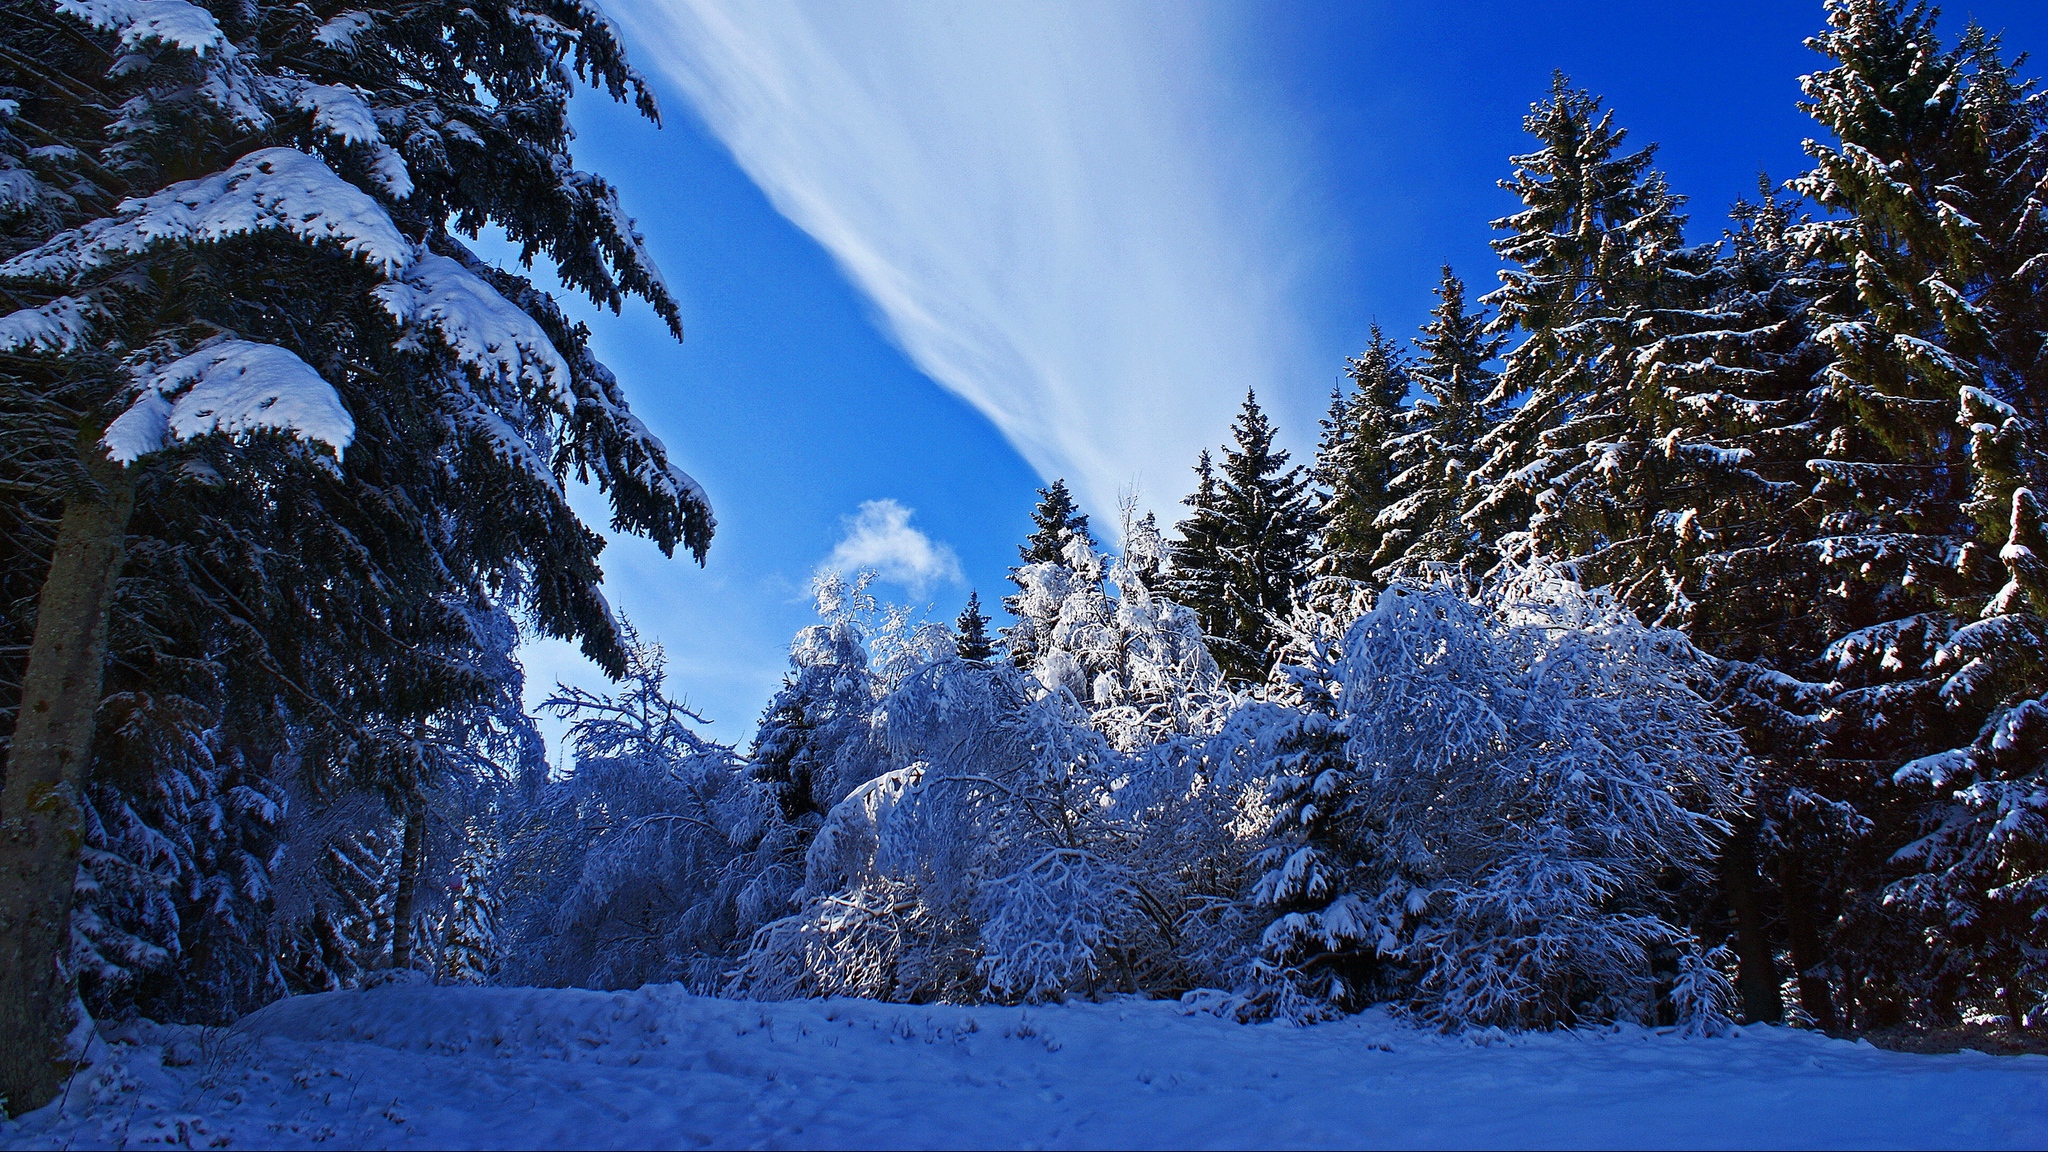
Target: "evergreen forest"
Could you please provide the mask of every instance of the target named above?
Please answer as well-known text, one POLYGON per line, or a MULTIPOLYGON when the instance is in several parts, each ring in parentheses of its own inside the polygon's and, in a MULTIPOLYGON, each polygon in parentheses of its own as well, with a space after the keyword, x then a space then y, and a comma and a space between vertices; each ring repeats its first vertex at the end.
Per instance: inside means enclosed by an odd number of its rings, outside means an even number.
POLYGON ((638 301, 682 338, 679 310, 611 183, 574 165, 567 105, 579 87, 658 120, 650 91, 592 0, 427 0, 371 11, 315 0, 0 0, 0 1093, 15 1114, 56 1096, 99 1020, 225 1024, 283 997, 409 981, 618 989, 669 981, 706 996, 1018 1004, 1122 994, 1173 999, 1233 1020, 1319 1022, 1381 1005, 1442 1031, 1779 1022, 1843 1035, 1978 1022, 2021 1033, 2048 1025, 2048 103, 2016 49, 1909 0, 1828 0, 1811 41, 1809 169, 1728 208, 1691 205, 1615 109, 1562 74, 1534 99, 1500 181, 1520 208, 1489 223, 1498 267, 1442 270, 1426 322, 1413 334, 1373 330, 1331 398, 1310 458, 1293 459, 1255 394, 1199 460, 1173 525, 1130 505, 1095 525, 1060 479, 1043 488, 1000 601, 970 595, 955 621, 885 602, 871 573, 822 574, 782 685, 743 747, 714 741, 669 680, 668 657, 604 600, 597 533, 569 506, 572 483, 601 492, 612 529, 702 562, 715 537, 710 496, 675 464, 555 297, 471 250, 488 232, 604 309, 638 301), (608 691, 558 687, 543 707, 567 724, 569 763, 551 770, 524 699, 520 641, 566 638, 615 679, 608 691))

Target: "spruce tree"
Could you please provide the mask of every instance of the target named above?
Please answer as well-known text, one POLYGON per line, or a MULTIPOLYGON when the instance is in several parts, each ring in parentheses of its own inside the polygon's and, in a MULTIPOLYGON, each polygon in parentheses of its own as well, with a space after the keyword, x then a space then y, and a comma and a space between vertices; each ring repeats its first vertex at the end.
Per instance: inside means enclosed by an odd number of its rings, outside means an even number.
POLYGON ((1656 462, 1638 444, 1613 447, 1636 419, 1628 387, 1632 353, 1644 343, 1643 312, 1652 305, 1680 244, 1682 202, 1654 167, 1655 145, 1623 153, 1627 135, 1599 100, 1558 73, 1548 99, 1535 105, 1523 125, 1542 147, 1512 159, 1516 175, 1501 185, 1522 199, 1524 210, 1492 223, 1505 234, 1491 244, 1513 266, 1501 272, 1502 287, 1482 299, 1497 309, 1494 330, 1520 329, 1527 338, 1510 352, 1489 405, 1524 401, 1480 442, 1487 459, 1478 467, 1465 518, 1485 543, 1513 555, 1573 553, 1596 560, 1585 540, 1629 540, 1638 534, 1660 497, 1656 462))
POLYGON ((1071 535, 1087 539, 1092 547, 1095 543, 1089 533, 1088 515, 1080 511, 1062 479, 1055 479, 1052 484, 1037 493, 1039 500, 1032 513, 1033 530, 1019 549, 1020 561, 1027 563, 1060 563, 1067 538, 1071 535))
POLYGON ((986 661, 992 657, 994 650, 987 629, 989 619, 981 611, 977 592, 970 590, 970 596, 956 622, 956 651, 960 658, 971 661, 986 661))
POLYGON ((26 529, 7 540, 8 619, 25 717, 10 733, 5 814, 40 830, 11 842, 5 917, 22 926, 0 1014, 9 1107, 34 1106, 56 1089, 71 988, 53 969, 75 885, 78 812, 26 805, 31 793, 83 794, 109 646, 122 653, 103 683, 121 698, 177 705, 144 711, 171 742, 212 730, 260 742, 321 772, 373 782, 405 807, 434 770, 417 755, 416 726, 491 689, 475 672, 463 605, 504 590, 544 632, 578 637, 603 665, 624 659, 597 586, 599 540, 569 511, 561 484, 573 470, 610 491, 616 526, 700 553, 712 530, 708 504, 625 408, 616 382, 588 353, 585 333, 523 279, 481 266, 448 230, 495 225, 603 304, 639 294, 674 324, 675 310, 608 185, 569 163, 566 100, 577 76, 654 112, 605 21, 587 6, 555 5, 544 23, 517 6, 429 4, 326 21, 307 8, 178 6, 187 19, 154 24, 139 10, 8 0, 2 84, 23 95, 0 151, 33 136, 36 212, 9 215, 0 275, 19 308, 4 324, 9 487, 21 495, 26 529), (240 408, 216 400, 232 381, 259 402, 240 408))
MULTIPOLYGON (((1068 541, 1079 538, 1092 549, 1095 542, 1090 534, 1087 515, 1079 510, 1062 479, 1057 479, 1037 493, 1038 501, 1032 512, 1033 529, 1019 549, 1021 565, 1061 564, 1068 541)), ((1029 667, 1036 658, 1037 650, 1031 637, 1012 628, 1003 630, 1006 651, 1019 667, 1029 667)), ((1015 617, 1022 618, 1019 605, 1026 583, 1020 576, 1020 569, 1012 569, 1010 579, 1021 591, 1003 599, 1005 610, 1015 617)))
POLYGON ((1309 548, 1316 526, 1314 496, 1305 468, 1288 466, 1288 452, 1275 446, 1275 431, 1250 391, 1232 428, 1235 445, 1225 447, 1219 477, 1205 452, 1197 466, 1198 490, 1187 500, 1192 512, 1178 527, 1179 540, 1172 546, 1171 597, 1197 613, 1217 664, 1235 682, 1263 682, 1283 642, 1280 627, 1308 573, 1309 548))
POLYGON ((1394 498, 1377 518, 1382 540, 1371 564, 1380 580, 1460 570, 1473 553, 1472 534, 1460 518, 1468 476, 1477 461, 1479 441, 1490 425, 1484 400, 1495 388, 1495 374, 1489 367, 1506 338, 1488 334, 1484 312, 1467 312, 1464 284, 1447 265, 1442 268, 1436 306, 1416 342, 1423 356, 1410 373, 1425 395, 1404 417, 1398 436, 1390 442, 1394 498))
POLYGON ((1797 239, 1832 273, 1819 305, 1831 321, 1821 336, 1836 358, 1824 378, 1828 400, 1847 416, 1814 464, 1830 507, 1825 565, 1836 607, 1824 656, 1835 716, 1820 750, 1826 771, 1870 795, 1860 814, 1871 824, 1858 878, 1869 897, 1844 906, 1821 928, 1834 934, 1844 1007, 1882 1014, 1909 1007, 1945 1023, 1969 1000, 2015 1013, 2048 992, 2048 972, 2015 942, 2048 914, 2039 879, 2048 826, 2020 796, 2040 794, 2041 764, 2027 753, 2038 702, 2048 691, 2048 633, 2037 597, 2043 417, 2048 371, 2039 333, 2048 327, 2048 230, 2039 205, 2048 162, 2042 98, 2017 77, 1996 39, 1973 27, 1948 49, 1927 6, 1865 0, 1835 0, 1826 31, 1808 42, 1836 65, 1805 79, 1806 108, 1840 145, 1809 144, 1816 167, 1793 185, 1837 214, 1796 228, 1797 239))
POLYGON ((1380 516, 1389 503, 1394 470, 1389 446, 1400 422, 1409 379, 1401 350, 1374 324, 1365 351, 1346 365, 1352 390, 1334 389, 1328 415, 1321 421, 1322 433, 1311 477, 1321 489, 1314 566, 1316 574, 1363 582, 1373 578, 1373 560, 1384 548, 1380 516))

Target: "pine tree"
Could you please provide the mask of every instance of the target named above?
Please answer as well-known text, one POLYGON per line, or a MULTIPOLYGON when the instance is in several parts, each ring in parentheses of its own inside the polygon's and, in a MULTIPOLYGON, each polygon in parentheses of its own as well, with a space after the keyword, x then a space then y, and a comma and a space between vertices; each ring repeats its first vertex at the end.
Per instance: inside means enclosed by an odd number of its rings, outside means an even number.
POLYGON ((1263 682, 1283 641, 1279 621, 1285 618, 1307 576, 1307 563, 1316 523, 1313 492, 1304 468, 1288 466, 1288 453, 1275 446, 1275 431, 1250 391, 1233 428, 1235 447, 1225 446, 1220 478, 1212 473, 1206 451, 1197 467, 1199 487, 1188 502, 1192 512, 1178 527, 1180 539, 1172 546, 1171 596, 1197 613, 1217 663, 1229 678, 1239 682, 1263 682))
POLYGON ((989 620, 981 611, 977 592, 971 591, 967 602, 956 622, 956 651, 960 658, 971 661, 986 661, 993 655, 994 649, 987 631, 989 620))
MULTIPOLYGON (((106 688, 156 700, 196 684, 194 702, 286 753, 295 724, 318 771, 377 779, 407 804, 427 782, 409 728, 485 688, 453 658, 467 642, 459 605, 509 583, 542 631, 581 638, 602 664, 623 659, 597 587, 596 538, 568 510, 561 483, 572 469, 610 490, 618 526, 700 553, 712 529, 703 495, 625 409, 615 381, 587 352, 586 334, 522 279, 481 266, 446 229, 497 225, 601 303, 641 295, 673 324, 676 312, 608 185, 569 163, 566 99, 577 75, 654 113, 605 21, 588 7, 562 6, 543 24, 510 5, 427 5, 328 24, 309 9, 177 6, 187 19, 155 24, 139 11, 9 0, 3 84, 26 95, 0 149, 38 173, 37 212, 8 216, 3 277, 19 308, 5 324, 10 440, 9 488, 22 492, 27 530, 8 539, 7 581, 40 589, 34 615, 9 602, 10 651, 27 650, 19 695, 36 701, 10 735, 7 816, 46 786, 81 796, 108 643, 123 649, 106 688), (26 129, 55 157, 11 155, 26 129), (248 406, 208 399, 240 379, 248 406)), ((5 897, 25 925, 24 969, 3 980, 9 1106, 32 1106, 54 1090, 68 985, 40 973, 62 936, 76 869, 75 837, 23 838, 5 897)), ((211 726, 198 712, 158 709, 192 734, 211 726)))
POLYGON ((1794 186, 1839 214, 1796 229, 1798 240, 1835 274, 1820 305, 1833 321, 1821 334, 1836 358, 1825 378, 1829 400, 1847 416, 1816 463, 1830 507, 1826 565, 1839 608, 1826 652, 1836 716, 1821 750, 1827 771, 1872 795, 1861 814, 1872 823, 1860 877, 1871 890, 1893 879, 1888 900, 1847 905, 1833 920, 1845 1007, 1884 1014, 1910 1004, 1937 1020, 1952 1019, 1966 998, 2019 1015, 2048 992, 2048 975, 2017 941, 2048 912, 2038 876, 2048 829, 2024 796, 2039 794, 2040 765, 2001 747, 2025 748, 2048 679, 2036 557, 2048 360, 2043 349, 2048 233, 2040 208, 2048 157, 2043 98, 2018 79, 1995 38, 1972 26, 1952 50, 1943 46, 1930 8, 1873 0, 1831 2, 1828 30, 1808 42, 1837 66, 1806 78, 1807 109, 1841 144, 1808 146, 1816 167, 1794 186))
POLYGON ((1493 391, 1496 375, 1489 367, 1506 338, 1487 334, 1485 312, 1467 312, 1464 285, 1446 264, 1436 293, 1439 301, 1417 342, 1424 356, 1410 373, 1423 392, 1423 400, 1405 413, 1397 436, 1389 442, 1393 499, 1376 519, 1382 542, 1370 561, 1380 580, 1459 570, 1473 554, 1472 534, 1460 518, 1469 474, 1477 462, 1478 446, 1490 423, 1484 401, 1493 391))
POLYGON ((1492 223, 1506 234, 1491 244, 1514 267, 1501 271, 1503 286, 1481 301, 1498 309, 1494 330, 1520 329, 1527 338, 1510 352, 1489 406, 1527 398, 1480 442, 1488 458, 1478 467, 1466 519, 1484 542, 1517 557, 1535 552, 1597 562, 1585 574, 1597 584, 1598 541, 1625 541, 1639 536, 1660 498, 1656 461, 1641 442, 1621 442, 1638 419, 1628 386, 1632 353, 1644 343, 1643 312, 1654 306, 1680 247, 1682 201, 1653 166, 1655 145, 1621 154, 1627 136, 1596 98, 1558 73, 1548 99, 1535 105, 1523 126, 1542 145, 1538 151, 1514 157, 1515 176, 1501 185, 1522 199, 1525 210, 1492 223))
POLYGON ((1364 353, 1348 362, 1347 375, 1353 386, 1348 395, 1342 385, 1333 392, 1329 413, 1321 422, 1322 432, 1312 476, 1321 489, 1314 569, 1318 575, 1363 582, 1372 579, 1373 559, 1385 548, 1379 518, 1391 500, 1390 487, 1394 472, 1389 445, 1398 426, 1409 380, 1401 350, 1374 324, 1364 353))
MULTIPOLYGON (((1038 492, 1038 502, 1032 512, 1033 529, 1019 549, 1021 565, 1061 563, 1067 541, 1077 538, 1094 547, 1086 514, 1079 511, 1062 479, 1055 479, 1052 484, 1038 492)), ((1032 638, 1015 628, 1007 628, 1002 630, 1005 650, 1018 667, 1029 667, 1038 655, 1032 638)), ((1003 599, 1004 608, 1014 617, 1020 616, 1019 603, 1025 585, 1019 577, 1022 567, 1011 570, 1010 579, 1021 591, 1003 599)))
POLYGON ((1095 543, 1089 532, 1088 516, 1080 511, 1062 479, 1055 479, 1052 484, 1037 493, 1039 500, 1032 513, 1033 530, 1018 550, 1022 563, 1058 563, 1061 559, 1066 542, 1070 535, 1087 539, 1092 547, 1095 543))

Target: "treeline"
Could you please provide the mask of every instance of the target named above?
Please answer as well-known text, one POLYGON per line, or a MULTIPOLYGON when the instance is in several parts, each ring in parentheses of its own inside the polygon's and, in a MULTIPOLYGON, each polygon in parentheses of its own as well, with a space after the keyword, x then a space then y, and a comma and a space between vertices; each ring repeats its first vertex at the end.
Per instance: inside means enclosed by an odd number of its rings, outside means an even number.
POLYGON ((1687 245, 1683 200, 1598 99, 1560 77, 1524 123, 1535 144, 1502 183, 1524 207, 1493 223, 1501 286, 1474 301, 1448 266, 1412 352, 1377 331, 1333 400, 1313 467, 1291 469, 1250 399, 1218 467, 1204 455, 1164 589, 1197 612, 1219 663, 1237 681, 1260 684, 1286 652, 1289 610, 1319 610, 1333 595, 1420 579, 1469 585, 1503 565, 1557 563, 1657 626, 1679 630, 1716 663, 1708 693, 1746 748, 1743 803, 1717 841, 1715 899, 1731 917, 1746 1015, 1778 1020, 1789 987, 1793 1010, 1827 1028, 1954 1020, 1965 1010, 1996 1011, 2018 1024, 2042 1002, 2048 934, 2048 500, 2048 102, 1982 28, 1944 44, 1930 9, 1878 0, 1832 0, 1826 29, 1807 42, 1830 63, 1802 81, 1816 129, 1811 170, 1734 208, 1722 239, 1687 245))
POLYGON ((790 676, 747 755, 698 741, 679 754, 617 728, 593 749, 612 808, 574 776, 547 786, 556 806, 509 839, 510 860, 555 844, 553 885, 507 914, 506 962, 526 981, 610 984, 669 978, 730 995, 1018 1000, 1115 991, 1184 996, 1235 1016, 1310 1019, 1383 1001, 1444 1027, 1791 1019, 1838 1031, 1990 1019, 2026 1028, 2048 994, 2048 568, 2043 567, 2041 424, 2048 399, 2048 107, 1980 29, 1943 44, 1926 9, 1844 0, 1812 43, 1833 65, 1804 81, 1821 136, 1812 171, 1735 209, 1720 241, 1685 244, 1683 201, 1595 98, 1560 78, 1525 123, 1535 142, 1505 183, 1526 207, 1497 223, 1501 287, 1475 300, 1449 268, 1412 348, 1376 331, 1332 403, 1313 462, 1294 465, 1251 396, 1220 453, 1200 459, 1186 516, 1169 532, 1127 514, 1120 557, 1107 556, 1062 483, 1041 492, 999 639, 974 598, 951 630, 919 622, 834 579, 819 588, 824 622, 796 638, 790 676))

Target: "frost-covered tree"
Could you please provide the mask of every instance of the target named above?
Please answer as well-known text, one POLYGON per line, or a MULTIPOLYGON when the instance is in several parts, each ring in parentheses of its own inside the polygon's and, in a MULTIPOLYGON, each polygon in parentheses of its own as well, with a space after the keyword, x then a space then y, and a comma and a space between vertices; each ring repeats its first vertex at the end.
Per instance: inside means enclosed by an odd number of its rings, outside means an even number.
POLYGON ((734 750, 704 739, 692 729, 701 719, 665 693, 666 661, 660 646, 636 640, 630 632, 628 676, 616 695, 563 687, 545 705, 571 721, 568 738, 575 757, 570 774, 545 786, 532 805, 514 814, 500 885, 506 893, 507 978, 524 983, 611 988, 675 979, 697 988, 711 988, 736 947, 760 921, 778 913, 794 878, 783 868, 793 827, 778 817, 772 795, 749 778, 734 750))
POLYGON ((1019 621, 1011 634, 1037 654, 1026 668, 1047 692, 1063 693, 1084 710, 1092 724, 1122 752, 1135 752, 1172 735, 1200 735, 1214 730, 1232 699, 1192 611, 1151 591, 1129 558, 1104 558, 1082 536, 1070 536, 1061 562, 1025 565, 1012 574, 1021 589, 1011 606, 1019 621))
POLYGON ((798 912, 761 929, 737 973, 735 989, 758 996, 850 994, 897 1000, 1040 999, 1086 988, 1107 977, 1104 948, 1132 901, 1114 834, 1109 791, 1118 759, 1065 693, 1048 693, 1012 666, 945 659, 920 667, 887 699, 888 741, 898 767, 864 785, 835 807, 809 850, 798 912))
POLYGON ((453 875, 448 884, 448 907, 435 938, 439 953, 437 978, 450 983, 487 984, 494 982, 503 968, 508 954, 502 932, 502 901, 499 891, 503 852, 496 827, 477 819, 463 829, 466 848, 454 863, 453 875))
MULTIPOLYGON (((1051 485, 1038 491, 1038 501, 1032 512, 1033 529, 1019 549, 1019 557, 1023 565, 1060 562, 1069 538, 1079 537, 1094 545, 1086 514, 1080 511, 1062 479, 1055 479, 1051 485)), ((1004 632, 1005 649, 1019 666, 1028 666, 1036 656, 1028 638, 1015 635, 1007 628, 1004 632)), ((1003 599, 1004 608, 1014 616, 1018 614, 1014 595, 1003 599)), ((1013 570, 1012 579, 1015 583, 1017 570, 1013 570)))
POLYGON ((790 644, 791 672, 763 715, 750 757, 754 777, 768 784, 788 820, 817 820, 857 787, 886 770, 886 755, 881 745, 879 701, 912 669, 956 647, 942 627, 921 622, 901 607, 882 605, 870 591, 874 573, 859 574, 851 584, 834 572, 820 576, 813 588, 818 612, 825 622, 802 629, 790 644))
POLYGON ((1171 545, 1168 594, 1194 611, 1201 622, 1213 658, 1233 682, 1263 682, 1281 643, 1279 623, 1291 610, 1295 594, 1306 581, 1316 523, 1313 492, 1305 468, 1289 465, 1288 452, 1276 446, 1276 432, 1250 391, 1232 427, 1234 445, 1225 447, 1219 474, 1212 473, 1206 450, 1197 468, 1199 488, 1187 501, 1191 512, 1177 527, 1179 539, 1171 545))
POLYGON ((1357 1005, 1377 988, 1399 994, 1421 1018, 1444 1027, 1542 1027, 1615 1019, 1648 1019, 1651 949, 1687 942, 1659 888, 1665 873, 1704 870, 1732 799, 1741 746, 1692 687, 1707 663, 1678 633, 1646 628, 1612 598, 1541 567, 1512 573, 1478 602, 1450 589, 1395 583, 1350 629, 1325 674, 1333 688, 1328 710, 1256 707, 1241 717, 1239 735, 1267 771, 1274 844, 1254 899, 1275 913, 1261 939, 1249 1009, 1298 1016, 1357 1005))
POLYGON ((6 12, 9 184, 33 210, 9 214, 4 279, 18 307, 0 326, 16 406, 6 425, 29 530, 11 541, 10 572, 44 573, 34 611, 9 618, 26 656, 9 752, 6 812, 43 830, 11 842, 9 916, 24 926, 23 970, 4 980, 10 1106, 39 1102, 52 1091, 69 985, 55 970, 76 870, 71 806, 27 805, 30 793, 79 794, 90 759, 106 646, 134 636, 144 664, 220 656, 216 708, 313 729, 312 760, 418 791, 407 726, 464 697, 469 685, 444 658, 462 645, 458 605, 520 573, 521 606, 544 632, 580 637, 603 664, 621 660, 596 584, 598 539, 569 512, 560 482, 574 470, 609 490, 618 526, 701 552, 712 527, 703 495, 624 408, 618 388, 553 304, 518 278, 479 265, 447 230, 495 226, 605 304, 640 294, 673 322, 675 310, 608 185, 569 162, 566 99, 578 76, 653 113, 607 22, 586 5, 431 5, 334 17, 280 6, 114 5, 16 0, 6 12), (115 583, 139 559, 176 582, 115 583))

